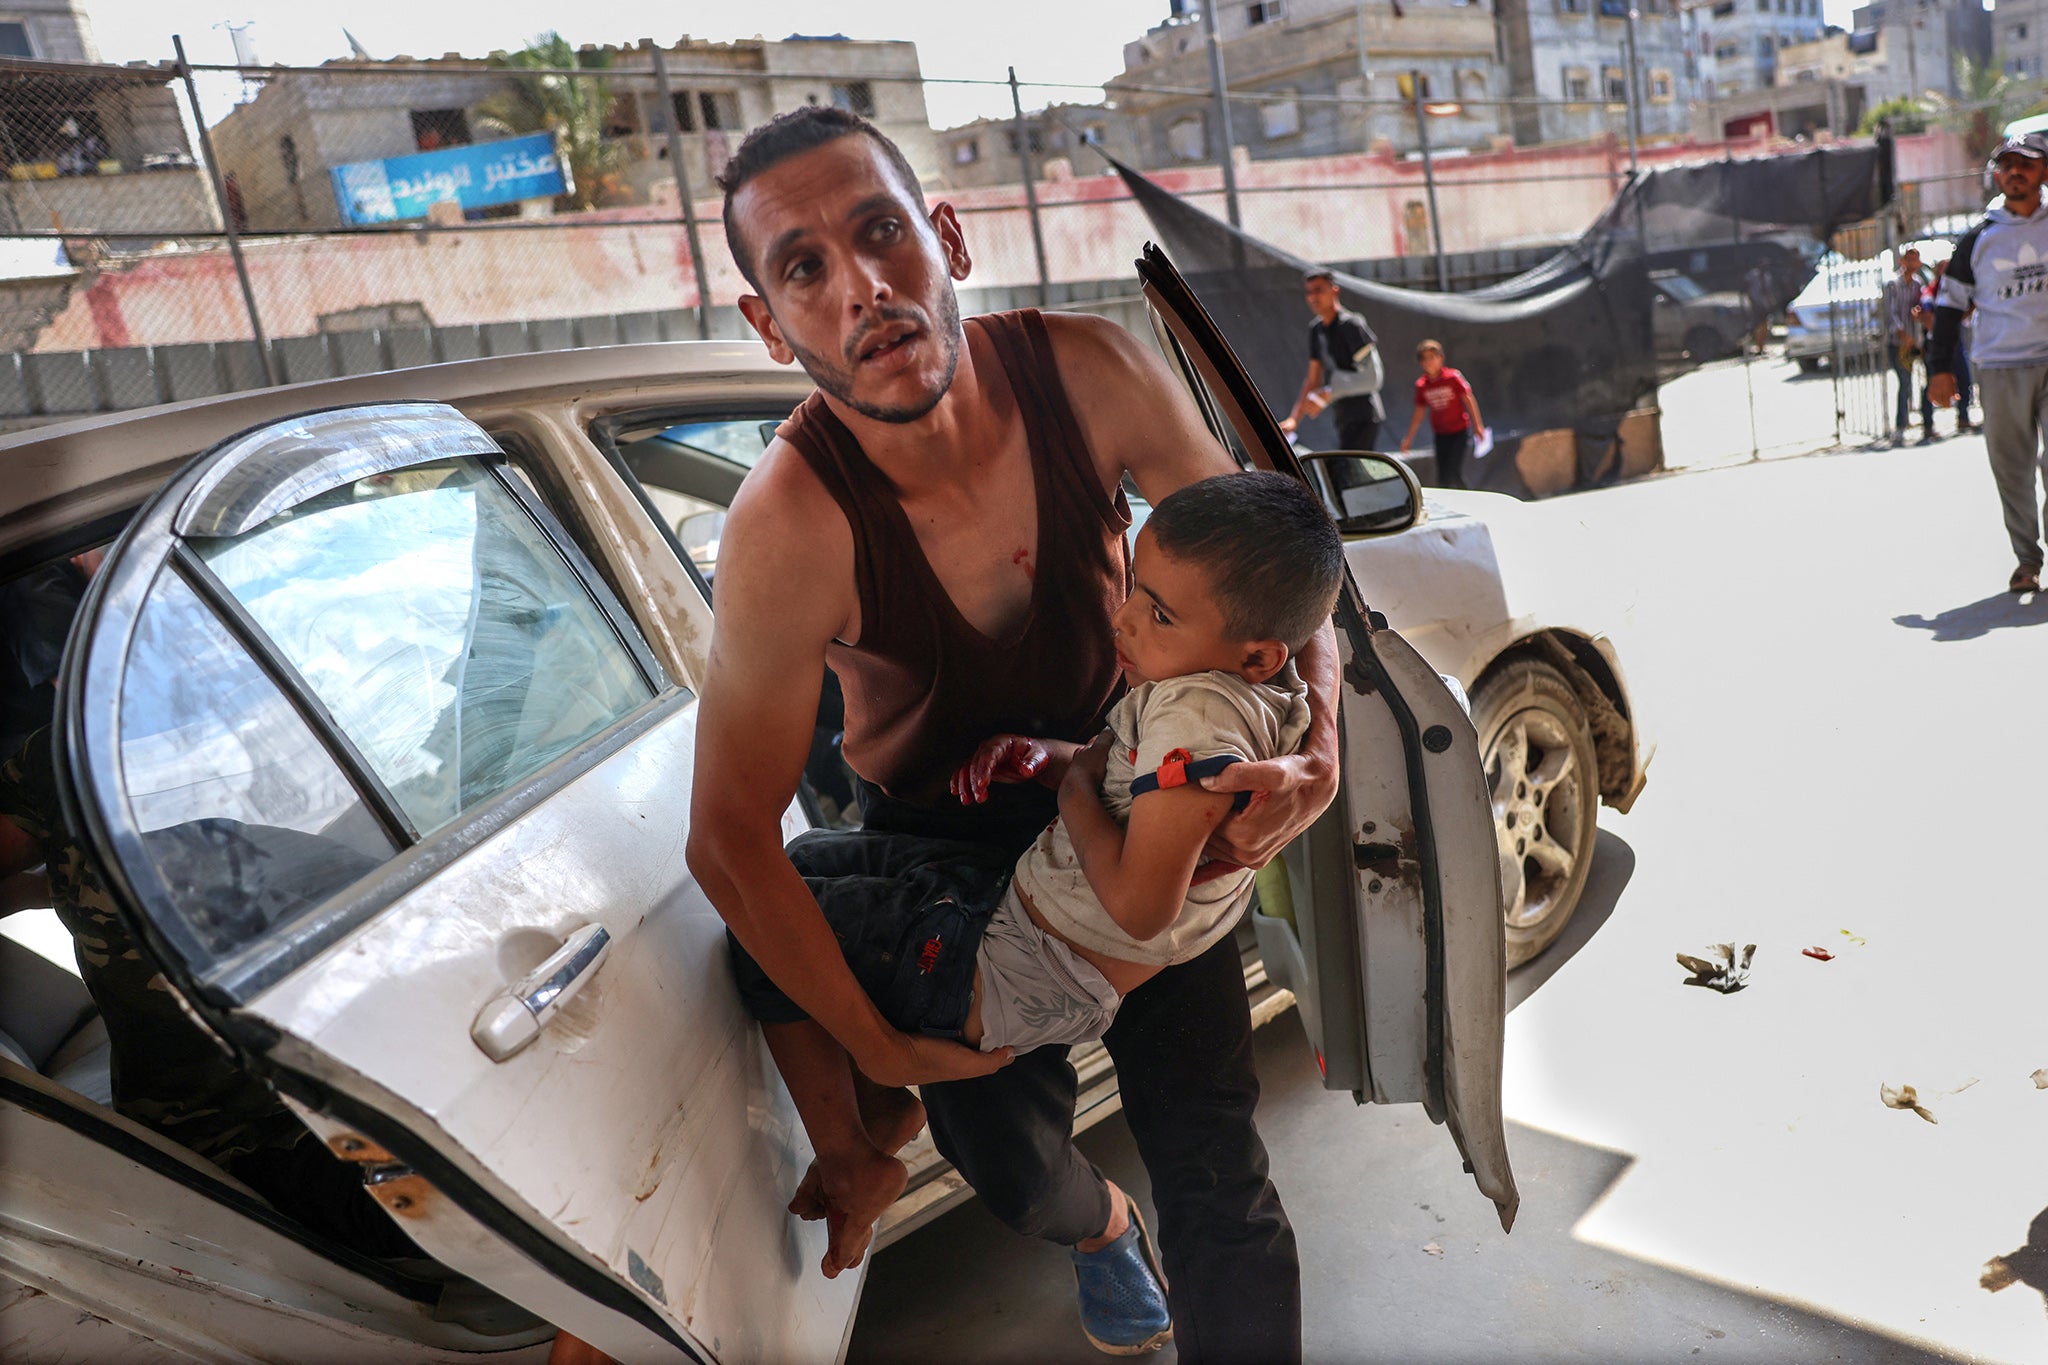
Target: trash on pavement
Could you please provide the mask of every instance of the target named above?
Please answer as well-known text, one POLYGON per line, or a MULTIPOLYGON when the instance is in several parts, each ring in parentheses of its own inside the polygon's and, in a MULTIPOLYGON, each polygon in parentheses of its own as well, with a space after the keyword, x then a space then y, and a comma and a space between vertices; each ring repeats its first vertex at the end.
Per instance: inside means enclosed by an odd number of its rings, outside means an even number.
POLYGON ((2040 1089, 2048 1089, 2048 1067, 2031 1072, 2031 1078, 2036 1087, 2040 1089))
POLYGON ((1853 943, 1859 945, 1866 945, 1867 941, 1864 937, 1860 936, 1845 928, 1839 930, 1839 933, 1853 943))
POLYGON ((1731 942, 1712 946, 1711 951, 1719 960, 1696 957, 1683 953, 1676 954, 1677 963, 1693 973, 1684 984, 1706 987, 1724 993, 1733 993, 1745 988, 1756 944, 1744 945, 1739 955, 1731 942))
POLYGON ((1888 1107, 1903 1110, 1910 1110, 1929 1123, 1938 1124, 1939 1120, 1935 1115, 1919 1103, 1917 1092, 1913 1085, 1895 1086, 1881 1083, 1880 1094, 1882 1102, 1888 1107))
POLYGON ((1818 945, 1813 945, 1802 950, 1801 954, 1822 962, 1830 961, 1834 958, 1835 954, 1829 950, 1818 945))
POLYGON ((1437 1242, 1432 1242, 1425 1245, 1422 1249, 1425 1253, 1434 1256, 1440 1257, 1444 1254, 1441 1246, 1437 1242))

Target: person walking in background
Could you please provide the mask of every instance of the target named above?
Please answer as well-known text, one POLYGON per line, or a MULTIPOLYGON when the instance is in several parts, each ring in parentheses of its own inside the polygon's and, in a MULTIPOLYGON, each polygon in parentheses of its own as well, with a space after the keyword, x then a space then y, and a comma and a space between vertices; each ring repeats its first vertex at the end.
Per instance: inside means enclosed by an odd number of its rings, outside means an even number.
POLYGON ((1415 383, 1415 405, 1410 425, 1401 445, 1401 454, 1407 455, 1426 411, 1434 437, 1438 485, 1447 488, 1465 488, 1463 468, 1466 457, 1472 453, 1475 436, 1485 430, 1479 407, 1470 385, 1459 371, 1448 366, 1442 344, 1435 340, 1425 340, 1418 346, 1417 357, 1423 372, 1415 383))
MULTIPOLYGON (((1904 445, 1916 368, 1922 352, 1922 333, 1918 315, 1924 282, 1921 276, 1922 256, 1917 249, 1907 248, 1899 255, 1897 276, 1885 285, 1882 306, 1893 374, 1898 382, 1893 440, 1894 446, 1904 445)), ((1931 388, 1923 383, 1921 394, 1922 445, 1935 442, 1931 388)))
POLYGON ((2043 558, 2041 514, 2035 501, 2044 419, 2048 417, 2048 214, 2041 210, 2044 167, 2048 167, 2048 134, 2031 133, 2004 141, 1991 161, 2002 197, 1956 245, 1938 296, 1929 358, 1931 401, 1946 407, 1958 396, 1957 354, 1964 318, 1974 309, 1973 359, 1988 453, 2016 565, 2008 581, 2009 591, 2038 592, 2043 558))
POLYGON ((1336 425, 1340 450, 1374 451, 1385 412, 1379 391, 1385 376, 1374 333, 1359 314, 1342 308, 1333 272, 1318 269, 1303 276, 1305 297, 1314 318, 1309 329, 1309 365, 1300 394, 1281 424, 1282 431, 1292 436, 1300 420, 1313 417, 1329 406, 1336 425))
MULTIPOLYGON (((1969 359, 1969 318, 1966 313, 1957 337, 1953 371, 1956 385, 1957 434, 1967 434, 1977 429, 1970 416, 1972 397, 1972 383, 1969 359)), ((1921 317, 1928 336, 1931 354, 1931 339, 1939 293, 1948 267, 1947 260, 1934 264, 1932 279, 1923 291, 1921 306, 1921 317)), ((1930 370, 1930 398, 1932 394, 1932 374, 1930 370)))

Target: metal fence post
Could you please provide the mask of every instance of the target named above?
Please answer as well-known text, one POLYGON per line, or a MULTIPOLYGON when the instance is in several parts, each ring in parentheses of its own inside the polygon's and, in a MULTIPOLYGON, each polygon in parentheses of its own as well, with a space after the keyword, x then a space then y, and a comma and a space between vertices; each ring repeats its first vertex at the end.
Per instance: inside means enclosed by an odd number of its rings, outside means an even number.
POLYGON ((1216 0, 1201 0, 1218 133, 1220 141, 1219 158, 1226 201, 1227 220, 1232 227, 1241 229, 1242 225, 1233 158, 1233 138, 1223 57, 1215 19, 1216 0))
POLYGON ((1013 66, 1008 68, 1008 81, 1013 104, 1013 134, 1022 174, 1022 182, 1034 250, 1039 287, 1039 302, 1042 308, 1050 305, 1050 285, 1048 264, 1038 203, 1035 192, 1035 169, 1029 146, 1029 138, 1024 119, 1017 76, 1013 66))
POLYGON ((673 177, 677 187, 698 296, 697 326, 700 339, 710 339, 710 291, 691 190, 685 165, 679 131, 680 118, 661 47, 650 40, 648 48, 659 95, 663 102, 667 132, 666 143, 673 177))
POLYGON ((276 385, 282 382, 277 364, 264 330, 241 246, 237 224, 226 194, 224 181, 203 114, 192 73, 180 36, 174 34, 173 39, 177 67, 184 83, 218 209, 252 329, 252 343, 269 384, 276 385))
POLYGON ((1632 1, 1626 13, 1626 31, 1627 63, 1625 92, 1625 107, 1629 146, 1630 167, 1632 178, 1638 170, 1639 114, 1640 104, 1637 84, 1639 60, 1637 44, 1637 7, 1632 1))
POLYGON ((1418 70, 1410 69, 1412 105, 1417 124, 1418 140, 1423 164, 1438 286, 1440 292, 1449 293, 1448 276, 1442 237, 1432 157, 1426 121, 1427 117, 1423 97, 1423 74, 1418 70))

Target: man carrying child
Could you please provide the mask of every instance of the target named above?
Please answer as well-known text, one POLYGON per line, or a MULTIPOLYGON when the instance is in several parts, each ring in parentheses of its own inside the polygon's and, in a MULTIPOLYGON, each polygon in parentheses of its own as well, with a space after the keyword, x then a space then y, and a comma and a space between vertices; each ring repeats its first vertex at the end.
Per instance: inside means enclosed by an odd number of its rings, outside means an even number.
MULTIPOLYGON (((936 1144, 1001 1220, 1072 1248, 1084 1331, 1116 1352, 1157 1345, 1168 1316, 1183 1360, 1287 1360, 1300 1358, 1299 1260, 1252 1117, 1258 1093, 1241 962, 1228 934, 1125 995, 1104 1038, 1158 1210, 1163 1267, 1148 1255, 1129 1200, 1071 1142, 1077 1079, 1061 1045, 988 1052, 894 1027, 861 987, 808 885, 783 849, 780 823, 804 771, 824 667, 837 672, 846 696, 845 757, 858 776, 867 845, 887 851, 893 834, 976 844, 1000 872, 1042 835, 1059 801, 1037 783, 993 783, 985 801, 960 802, 948 786, 990 736, 1013 733, 1081 744, 1097 735, 1123 684, 1111 620, 1130 594, 1125 475, 1157 506, 1180 487, 1235 469, 1164 362, 1129 333, 1099 318, 1025 312, 961 320, 952 285, 972 268, 965 238, 949 205, 927 206, 900 151, 863 119, 815 106, 785 114, 750 135, 723 174, 728 242, 752 289, 741 308, 778 361, 800 361, 820 388, 783 426, 734 499, 721 545, 714 632, 702 692, 689 864, 742 947, 833 1047, 791 1072, 806 1114, 859 1112, 867 1146, 883 1154, 907 1140, 917 1115, 885 1088, 918 1083, 936 1144)), ((1324 625, 1295 658, 1310 713, 1300 753, 1231 765, 1204 787, 1255 793, 1250 809, 1218 825, 1211 850, 1239 866, 1261 866, 1326 808, 1337 790, 1335 647, 1324 625)), ((856 1261, 868 1234, 849 1210, 861 1186, 819 1169, 792 1206, 831 1219, 838 1259, 856 1261)), ((885 886, 902 880, 880 852, 869 871, 885 886)))

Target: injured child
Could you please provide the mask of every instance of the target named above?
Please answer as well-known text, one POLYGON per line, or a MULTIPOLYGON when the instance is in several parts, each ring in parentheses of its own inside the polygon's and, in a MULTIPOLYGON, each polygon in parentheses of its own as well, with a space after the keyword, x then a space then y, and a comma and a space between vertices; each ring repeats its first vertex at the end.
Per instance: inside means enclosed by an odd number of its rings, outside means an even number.
MULTIPOLYGON (((1097 1040, 1110 1028, 1122 998, 1165 967, 1193 959, 1233 929, 1252 893, 1254 870, 1204 859, 1210 835, 1251 793, 1210 792, 1199 783, 1230 764, 1296 753, 1309 726, 1308 697, 1291 659, 1332 614, 1344 571, 1342 537, 1312 492, 1283 474, 1252 473, 1214 477, 1183 488, 1160 502, 1135 543, 1132 592, 1112 620, 1119 663, 1129 690, 1108 712, 1105 730, 1088 746, 1012 734, 988 738, 953 778, 952 794, 966 804, 985 802, 991 783, 1036 782, 1057 790, 1059 816, 1015 862, 984 845, 890 833, 811 831, 787 850, 832 928, 855 977, 894 1028, 956 1040, 988 1052, 1097 1040)), ((732 938, 733 964, 747 1012, 760 1021, 817 1154, 792 1211, 831 1222, 828 1277, 859 1262, 876 1223, 907 1183, 897 1152, 923 1127, 923 1108, 908 1091, 869 1084, 832 1037, 798 1010, 732 938)))

